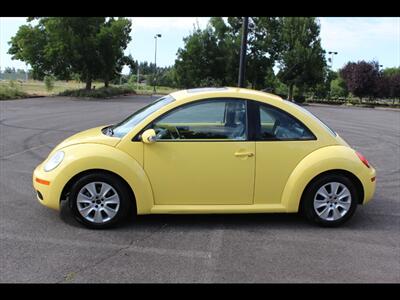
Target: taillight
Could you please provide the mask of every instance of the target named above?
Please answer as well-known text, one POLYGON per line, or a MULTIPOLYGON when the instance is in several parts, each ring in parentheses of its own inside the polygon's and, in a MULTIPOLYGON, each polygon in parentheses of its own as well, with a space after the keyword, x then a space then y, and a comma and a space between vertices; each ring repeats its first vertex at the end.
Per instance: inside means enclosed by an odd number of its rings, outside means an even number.
POLYGON ((356 151, 357 156, 359 157, 363 164, 369 168, 370 168, 370 166, 368 160, 360 153, 356 151))

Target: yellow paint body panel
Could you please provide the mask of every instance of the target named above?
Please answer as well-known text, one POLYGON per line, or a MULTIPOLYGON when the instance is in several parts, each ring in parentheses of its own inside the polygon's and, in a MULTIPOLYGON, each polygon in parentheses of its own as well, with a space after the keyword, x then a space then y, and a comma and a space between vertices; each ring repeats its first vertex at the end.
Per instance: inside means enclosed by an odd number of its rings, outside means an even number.
POLYGON ((100 127, 87 130, 70 137, 55 147, 47 159, 33 171, 33 187, 44 196, 40 203, 54 209, 59 209, 63 189, 71 179, 83 172, 90 170, 106 170, 120 176, 131 188, 134 193, 138 214, 165 213, 246 213, 269 212, 297 212, 304 188, 316 176, 328 170, 344 170, 355 175, 361 183, 364 191, 363 203, 367 203, 373 196, 375 189, 375 182, 371 182, 371 178, 375 176, 375 168, 366 168, 352 149, 338 136, 333 136, 313 118, 278 96, 246 89, 229 88, 215 91, 190 92, 182 91, 171 94, 176 100, 166 105, 143 120, 122 138, 110 137, 103 134, 100 127), (147 125, 161 115, 178 106, 202 99, 223 97, 253 100, 268 104, 288 112, 307 126, 316 135, 316 140, 304 141, 178 141, 159 141, 149 145, 132 139, 147 126, 147 125), (59 166, 47 173, 43 169, 44 165, 57 150, 65 151, 65 157, 59 166), (35 178, 50 181, 48 186, 36 182, 35 178), (244 152, 253 154, 249 156, 240 156, 244 152))
POLYGON ((153 144, 146 144, 144 148, 144 169, 152 185, 156 205, 203 204, 252 204, 253 198, 255 163, 254 157, 243 157, 239 158, 235 156, 236 152, 255 152, 255 142, 157 142, 153 144))
POLYGON ((42 193, 44 201, 39 201, 43 204, 51 208, 59 210, 59 204, 62 190, 69 180, 79 173, 89 170, 106 170, 115 173, 124 179, 131 187, 135 187, 134 192, 136 198, 143 201, 137 201, 137 206, 138 212, 149 212, 152 206, 153 200, 151 187, 146 175, 141 165, 133 158, 126 153, 114 147, 98 144, 75 144, 62 149, 65 153, 64 161, 56 168, 48 173, 43 170, 43 164, 39 165, 35 170, 33 176, 33 182, 34 188, 42 193), (50 181, 50 185, 46 186, 35 181, 35 177, 50 181))

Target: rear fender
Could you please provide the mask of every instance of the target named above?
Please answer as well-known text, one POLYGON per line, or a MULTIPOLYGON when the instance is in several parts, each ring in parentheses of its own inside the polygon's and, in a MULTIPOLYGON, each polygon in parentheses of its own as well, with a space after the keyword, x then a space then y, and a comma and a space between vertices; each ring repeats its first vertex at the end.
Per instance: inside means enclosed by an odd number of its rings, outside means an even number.
POLYGON ((310 181, 321 173, 332 170, 344 170, 350 172, 358 178, 365 177, 363 168, 365 169, 352 148, 340 145, 334 145, 321 148, 314 151, 305 157, 297 166, 290 175, 283 192, 281 201, 287 212, 296 212, 299 210, 299 206, 303 192, 310 181))

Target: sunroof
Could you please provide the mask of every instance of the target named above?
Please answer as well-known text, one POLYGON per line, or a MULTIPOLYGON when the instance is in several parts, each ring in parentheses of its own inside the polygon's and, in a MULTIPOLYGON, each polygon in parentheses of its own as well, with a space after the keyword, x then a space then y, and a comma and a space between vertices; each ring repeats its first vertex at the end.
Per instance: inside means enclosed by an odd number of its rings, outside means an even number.
POLYGON ((200 88, 188 89, 187 92, 190 93, 206 92, 211 91, 220 91, 229 89, 226 87, 206 87, 204 88, 200 88))

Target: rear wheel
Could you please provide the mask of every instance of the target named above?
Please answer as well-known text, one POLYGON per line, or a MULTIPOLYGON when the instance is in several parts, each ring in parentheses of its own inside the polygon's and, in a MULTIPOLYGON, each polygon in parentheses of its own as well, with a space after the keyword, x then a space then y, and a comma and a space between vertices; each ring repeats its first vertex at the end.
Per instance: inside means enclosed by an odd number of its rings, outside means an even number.
POLYGON ((130 203, 129 194, 126 186, 115 176, 111 174, 97 173, 93 173, 84 176, 79 179, 72 185, 69 196, 69 207, 75 219, 89 228, 100 229, 108 228, 115 225, 121 221, 126 217, 129 210, 130 203))
POLYGON ((302 204, 302 210, 306 217, 311 221, 323 226, 330 227, 339 226, 348 220, 354 213, 357 207, 358 199, 358 195, 356 187, 350 179, 342 175, 336 174, 328 174, 322 176, 310 184, 306 189, 302 204))

